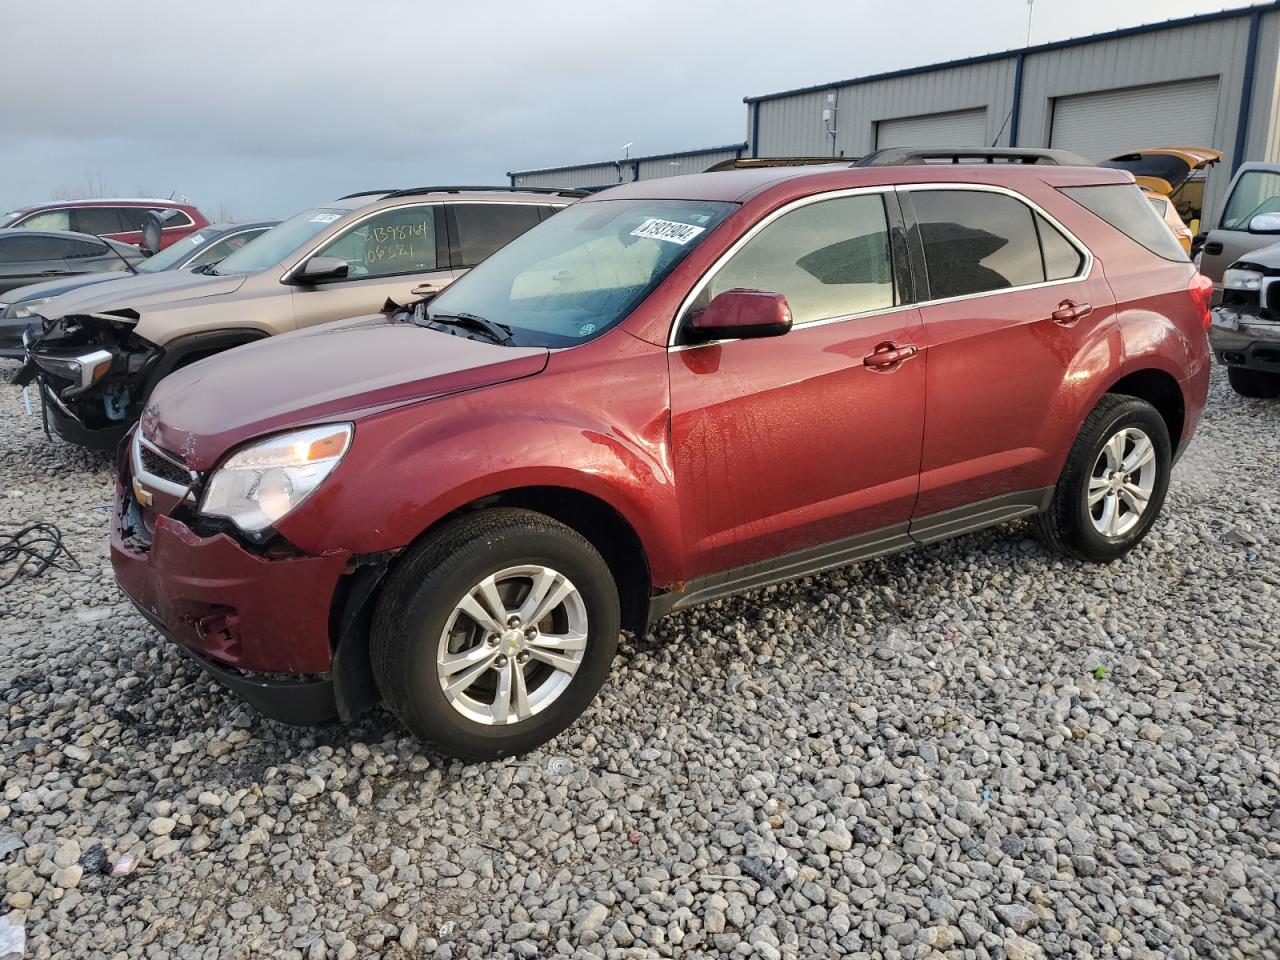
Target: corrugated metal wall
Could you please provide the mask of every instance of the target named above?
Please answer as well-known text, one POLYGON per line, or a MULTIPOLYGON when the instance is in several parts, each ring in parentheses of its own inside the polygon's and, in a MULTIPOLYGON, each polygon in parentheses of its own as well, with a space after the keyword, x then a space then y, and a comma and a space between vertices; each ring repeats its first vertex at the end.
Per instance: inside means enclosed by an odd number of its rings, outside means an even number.
POLYGON ((702 172, 713 164, 746 154, 746 143, 698 150, 639 157, 618 161, 617 165, 608 163, 513 172, 509 174, 513 186, 566 187, 588 187, 702 172))
POLYGON ((655 179, 663 177, 703 172, 708 167, 716 163, 735 158, 746 151, 737 148, 697 152, 699 153, 675 156, 663 156, 643 158, 638 161, 639 180, 655 179))
POLYGON ((512 186, 557 187, 589 187, 630 181, 632 177, 631 163, 627 162, 616 166, 612 163, 605 163, 555 169, 520 172, 511 175, 512 186))
MULTIPOLYGON (((1250 16, 1244 16, 1108 40, 1028 55, 1024 66, 1021 116, 1017 141, 1022 145, 1048 145, 1055 98, 1078 94, 1180 81, 1191 75, 1218 76, 1218 104, 1211 146, 1224 151, 1223 160, 1212 174, 1206 192, 1206 208, 1211 218, 1221 202, 1234 161, 1234 146, 1248 43, 1250 16)), ((1131 144, 1133 148, 1172 144, 1131 144)))

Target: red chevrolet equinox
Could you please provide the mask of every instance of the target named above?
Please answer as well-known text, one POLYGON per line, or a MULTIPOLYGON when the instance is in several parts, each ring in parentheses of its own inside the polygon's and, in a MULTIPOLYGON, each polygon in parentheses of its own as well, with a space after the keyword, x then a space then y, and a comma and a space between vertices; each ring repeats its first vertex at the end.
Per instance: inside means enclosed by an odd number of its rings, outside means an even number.
POLYGON ((380 700, 423 741, 462 759, 496 758, 529 750, 567 727, 590 703, 607 676, 621 628, 642 633, 655 618, 706 600, 1030 516, 1051 548, 1084 561, 1113 562, 1139 543, 1158 519, 1173 464, 1199 423, 1210 378, 1206 335, 1210 289, 1126 173, 1095 168, 993 163, 745 169, 629 184, 578 202, 515 240, 429 302, 267 339, 193 364, 162 381, 121 454, 111 550, 117 578, 148 620, 220 681, 269 715, 299 723, 349 717, 380 700))

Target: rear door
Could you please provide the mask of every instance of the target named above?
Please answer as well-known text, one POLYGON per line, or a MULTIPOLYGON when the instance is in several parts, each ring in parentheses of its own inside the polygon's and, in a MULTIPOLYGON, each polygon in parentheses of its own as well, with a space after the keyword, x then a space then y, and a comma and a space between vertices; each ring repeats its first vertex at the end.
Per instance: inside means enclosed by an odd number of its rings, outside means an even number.
POLYGON ((1240 171, 1232 183, 1219 227, 1209 232, 1201 251, 1200 270, 1213 281, 1219 294, 1224 272, 1232 263, 1253 251, 1273 244, 1280 238, 1273 234, 1255 234, 1248 231, 1250 221, 1258 214, 1280 212, 1280 169, 1244 169, 1240 171))
POLYGON ((346 279, 292 288, 296 326, 300 327, 378 312, 388 299, 400 305, 445 288, 454 279, 440 204, 410 204, 380 210, 352 224, 316 250, 312 256, 336 257, 349 263, 346 279))
POLYGON ((448 203, 444 208, 449 234, 452 266, 459 274, 476 265, 539 222, 542 217, 539 205, 530 203, 514 203, 497 201, 448 203))
POLYGON ((1054 483, 1062 456, 1063 419, 1075 414, 1060 403, 1072 364, 1101 326, 1111 324, 1115 304, 1101 272, 1084 246, 1044 213, 1008 190, 970 186, 903 189, 904 211, 916 223, 912 234, 925 261, 929 298, 920 306, 930 350, 920 492, 911 533, 924 540, 946 531, 934 523, 965 522, 964 516, 937 517, 947 511, 966 512, 971 504, 1003 498, 987 507, 1017 511, 1036 500, 1034 492, 1054 483))
POLYGON ((762 562, 774 573, 812 561, 815 550, 839 563, 903 540, 916 496, 924 415, 926 358, 920 317, 912 301, 901 232, 889 228, 900 223, 893 191, 861 191, 810 198, 770 217, 747 234, 707 276, 679 322, 684 323, 716 295, 734 287, 784 294, 792 311, 794 328, 780 337, 675 346, 670 352, 672 453, 691 577, 738 570, 762 562), (896 364, 875 365, 874 354, 892 348, 917 348, 917 353, 896 364))
POLYGON ((0 294, 18 287, 67 275, 73 272, 63 256, 63 246, 61 238, 37 233, 25 234, 11 233, 0 237, 0 294))

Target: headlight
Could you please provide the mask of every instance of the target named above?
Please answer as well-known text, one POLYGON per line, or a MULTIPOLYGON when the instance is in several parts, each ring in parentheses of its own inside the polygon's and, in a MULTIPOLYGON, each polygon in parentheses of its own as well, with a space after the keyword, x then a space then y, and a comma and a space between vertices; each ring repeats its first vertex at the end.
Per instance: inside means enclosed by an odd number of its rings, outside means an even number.
POLYGON ((38 308, 48 301, 52 297, 43 297, 10 303, 3 309, 3 317, 8 320, 33 316, 38 308))
POLYGON ((242 448, 231 456, 215 471, 206 489, 200 509, 203 515, 226 517, 247 534, 261 533, 295 508, 315 490, 341 461, 348 448, 353 431, 352 424, 331 424, 278 435, 242 448))
POLYGON ((1259 271, 1231 268, 1224 271, 1223 284, 1226 289, 1249 291, 1258 291, 1261 287, 1263 276, 1259 271))

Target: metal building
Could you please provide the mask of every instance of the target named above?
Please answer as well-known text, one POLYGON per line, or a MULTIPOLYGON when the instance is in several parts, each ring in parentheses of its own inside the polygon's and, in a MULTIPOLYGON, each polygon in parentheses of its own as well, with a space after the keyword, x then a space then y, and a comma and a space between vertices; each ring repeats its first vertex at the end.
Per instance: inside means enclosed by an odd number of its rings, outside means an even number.
POLYGON ((1095 161, 1131 149, 1161 146, 1209 146, 1224 152, 1223 160, 1211 173, 1205 196, 1205 217, 1215 216, 1233 170, 1244 160, 1280 161, 1280 1, 1142 26, 1003 52, 747 98, 748 143, 603 163, 509 173, 513 185, 596 186, 695 171, 735 156, 827 155, 853 157, 887 146, 1033 146, 1065 148, 1095 161))
POLYGON ((1225 153, 1210 177, 1206 192, 1206 217, 1213 217, 1234 167, 1245 160, 1280 160, 1280 3, 1273 2, 933 65, 841 81, 745 99, 748 106, 750 156, 826 155, 855 157, 888 146, 1031 146, 1064 148, 1096 161, 1132 149, 1162 146, 1210 146, 1225 153))
POLYGON ((699 172, 718 162, 743 156, 747 147, 746 142, 736 144, 593 163, 509 172, 511 186, 565 187, 592 188, 639 180, 699 172))

